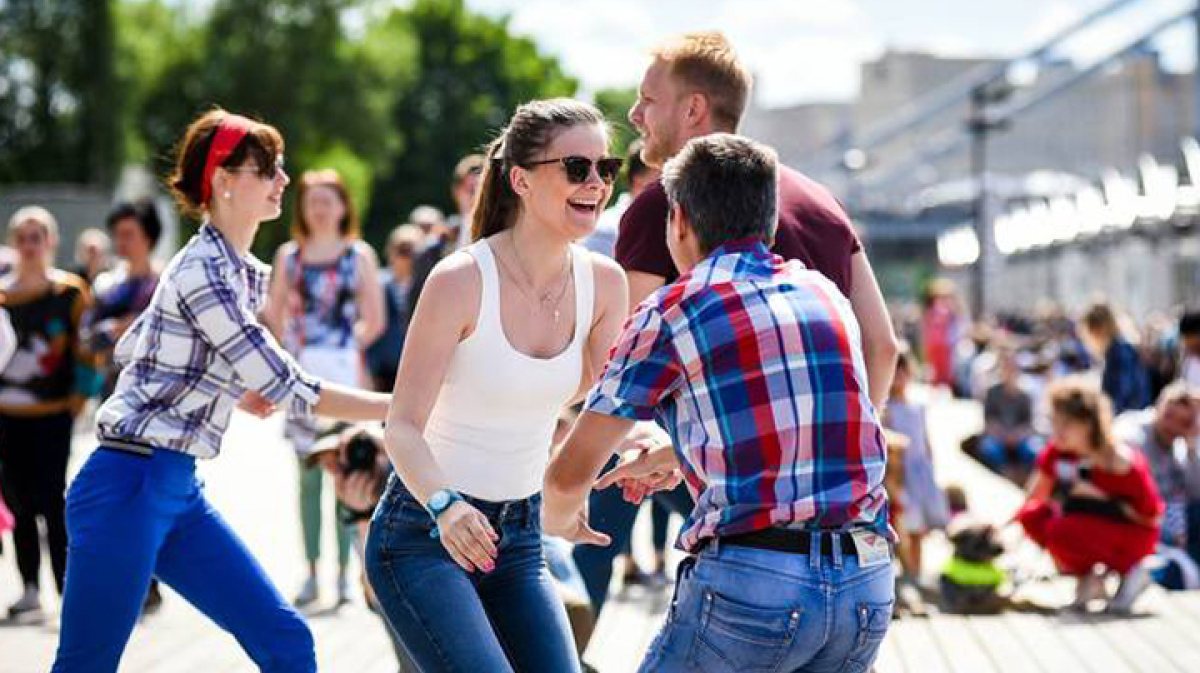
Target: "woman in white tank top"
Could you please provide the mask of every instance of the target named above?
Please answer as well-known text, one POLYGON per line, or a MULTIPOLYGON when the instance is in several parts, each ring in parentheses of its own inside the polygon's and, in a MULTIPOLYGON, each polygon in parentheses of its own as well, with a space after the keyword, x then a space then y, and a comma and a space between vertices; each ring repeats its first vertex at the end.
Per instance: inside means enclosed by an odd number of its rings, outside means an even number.
POLYGON ((579 671, 579 665, 563 608, 545 568, 541 540, 540 493, 557 415, 593 383, 626 316, 625 275, 616 264, 573 243, 591 232, 611 193, 620 161, 607 156, 607 126, 596 108, 571 99, 528 102, 517 110, 506 130, 491 144, 472 223, 474 243, 440 263, 428 279, 411 322, 387 425, 387 449, 396 470, 373 517, 366 553, 368 574, 386 616, 412 657, 424 671, 579 671))

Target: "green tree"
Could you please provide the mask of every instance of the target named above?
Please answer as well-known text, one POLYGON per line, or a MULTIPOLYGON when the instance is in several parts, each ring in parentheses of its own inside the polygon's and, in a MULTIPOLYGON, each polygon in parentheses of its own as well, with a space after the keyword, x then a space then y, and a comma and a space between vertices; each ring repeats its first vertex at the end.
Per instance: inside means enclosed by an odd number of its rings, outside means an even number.
POLYGON ((429 203, 452 212, 453 206, 449 187, 454 166, 462 156, 477 151, 506 124, 517 104, 538 98, 573 95, 578 83, 564 73, 555 59, 540 54, 532 41, 509 34, 507 19, 495 19, 467 12, 462 0, 417 0, 411 8, 395 11, 376 34, 367 36, 368 43, 375 43, 390 30, 409 30, 417 45, 415 76, 400 90, 391 112, 392 125, 399 135, 399 147, 386 169, 377 177, 366 224, 373 236, 381 238, 417 205, 429 203))
POLYGON ((189 55, 201 53, 202 23, 189 19, 179 8, 162 0, 123 0, 115 6, 116 34, 116 73, 122 95, 111 99, 112 106, 118 110, 125 158, 128 163, 147 164, 156 162, 155 152, 163 148, 162 143, 152 144, 151 138, 167 137, 182 130, 175 128, 154 129, 149 138, 143 132, 147 123, 154 120, 142 118, 147 99, 163 80, 167 71, 189 55))
POLYGON ((612 130, 611 147, 611 152, 618 156, 623 156, 630 143, 640 135, 628 119, 628 114, 637 99, 637 89, 632 87, 603 89, 596 92, 595 97, 595 104, 603 112, 609 123, 612 130))
POLYGON ((114 66, 113 10, 111 0, 6 0, 0 3, 0 149, 0 183, 23 182, 72 182, 106 184, 112 181, 121 162, 122 144, 117 110, 112 99, 121 97, 114 66))
MULTIPOLYGON (((348 36, 344 20, 346 13, 361 4, 347 0, 218 0, 195 37, 186 39, 146 94, 136 124, 155 156, 165 159, 191 118, 215 105, 263 120, 279 128, 286 141, 289 171, 296 177, 305 169, 324 167, 332 160, 358 182, 356 192, 366 200, 370 182, 363 176, 385 162, 397 144, 387 115, 395 87, 402 85, 408 60, 381 62, 380 54, 348 36)), ((256 240, 256 253, 268 254, 287 237, 287 226, 265 227, 256 240)), ((157 170, 163 172, 167 166, 160 161, 157 170)), ((403 51, 392 44, 392 55, 403 51)))

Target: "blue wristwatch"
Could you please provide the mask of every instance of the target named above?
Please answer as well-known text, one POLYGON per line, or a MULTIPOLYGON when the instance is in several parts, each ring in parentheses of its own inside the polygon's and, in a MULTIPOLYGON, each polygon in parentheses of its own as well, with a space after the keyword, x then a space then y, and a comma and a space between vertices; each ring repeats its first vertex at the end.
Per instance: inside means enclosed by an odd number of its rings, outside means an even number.
POLYGON ((426 504, 426 508, 432 519, 434 525, 430 532, 430 537, 435 538, 439 537, 439 530, 437 525, 437 521, 440 515, 455 503, 463 500, 462 496, 456 491, 448 488, 444 488, 437 491, 431 495, 426 504))
POLYGON ((435 523, 439 516, 450 507, 453 503, 464 500, 456 490, 445 488, 434 492, 427 501, 426 508, 435 523))

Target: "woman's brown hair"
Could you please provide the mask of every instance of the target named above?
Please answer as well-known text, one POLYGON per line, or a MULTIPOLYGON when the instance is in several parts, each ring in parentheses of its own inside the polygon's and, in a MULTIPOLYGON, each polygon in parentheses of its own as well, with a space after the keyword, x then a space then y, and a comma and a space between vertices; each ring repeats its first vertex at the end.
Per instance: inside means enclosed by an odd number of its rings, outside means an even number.
POLYGON ((564 130, 578 125, 591 124, 605 125, 603 114, 592 105, 567 98, 531 101, 518 107, 505 130, 489 144, 485 152, 486 162, 472 216, 472 239, 477 241, 509 228, 514 224, 520 208, 520 199, 512 187, 509 175, 513 166, 527 167, 564 130))
POLYGON ((1089 438, 1093 449, 1102 454, 1109 455, 1115 447, 1112 425, 1113 415, 1111 402, 1097 385, 1080 376, 1068 376, 1052 384, 1048 393, 1052 413, 1066 419, 1085 424, 1089 430, 1089 438))
POLYGON ((338 225, 339 233, 343 238, 355 239, 359 238, 359 224, 355 208, 348 192, 338 172, 332 168, 321 170, 306 171, 300 178, 295 211, 291 232, 292 238, 297 241, 306 240, 310 234, 306 220, 305 203, 306 195, 312 188, 327 187, 334 191, 342 203, 345 212, 338 225))
MULTIPOLYGON (((231 113, 218 108, 203 114, 191 123, 177 146, 175 167, 167 179, 167 185, 184 213, 197 219, 205 217, 209 205, 204 198, 204 174, 210 148, 221 124, 231 113)), ((278 130, 266 123, 254 122, 251 130, 240 140, 220 166, 225 167, 235 167, 251 161, 263 177, 273 177, 277 162, 284 150, 284 142, 278 130)))

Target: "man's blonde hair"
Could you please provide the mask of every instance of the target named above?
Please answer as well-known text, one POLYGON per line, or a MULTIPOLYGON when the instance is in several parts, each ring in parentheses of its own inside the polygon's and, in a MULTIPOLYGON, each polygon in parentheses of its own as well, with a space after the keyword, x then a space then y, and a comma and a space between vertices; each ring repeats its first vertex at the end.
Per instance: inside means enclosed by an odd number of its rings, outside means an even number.
POLYGON ((753 80, 752 75, 738 57, 732 46, 720 31, 705 31, 684 34, 667 41, 652 50, 651 55, 670 66, 670 75, 690 90, 703 94, 708 98, 714 123, 719 131, 736 132, 748 103, 753 80))

